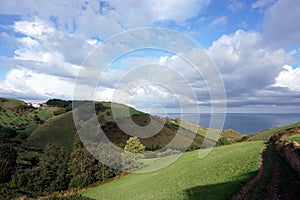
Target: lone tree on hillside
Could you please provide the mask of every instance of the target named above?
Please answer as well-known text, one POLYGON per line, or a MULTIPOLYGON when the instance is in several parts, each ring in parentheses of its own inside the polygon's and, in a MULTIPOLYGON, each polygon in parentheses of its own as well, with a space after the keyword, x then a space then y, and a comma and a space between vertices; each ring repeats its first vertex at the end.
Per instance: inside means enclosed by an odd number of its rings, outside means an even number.
POLYGON ((124 148, 125 151, 133 153, 144 153, 145 149, 145 147, 136 136, 132 137, 131 137, 128 139, 124 148))
POLYGON ((124 152, 122 156, 123 158, 123 165, 126 169, 130 170, 131 169, 138 168, 138 166, 136 162, 135 161, 142 156, 141 154, 145 152, 145 147, 135 135, 134 137, 130 137, 127 141, 125 147, 124 146, 125 154, 124 152))

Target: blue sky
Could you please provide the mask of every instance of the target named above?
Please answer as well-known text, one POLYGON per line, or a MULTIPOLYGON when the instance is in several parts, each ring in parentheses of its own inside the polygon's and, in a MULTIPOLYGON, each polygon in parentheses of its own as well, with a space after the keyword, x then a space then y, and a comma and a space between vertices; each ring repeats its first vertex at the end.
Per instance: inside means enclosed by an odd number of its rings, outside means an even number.
MULTIPOLYGON (((227 107, 227 112, 300 112, 300 26, 299 22, 300 14, 300 6, 292 0, 173 0, 164 1, 152 0, 103 1, 99 0, 53 1, 29 0, 25 1, 11 0, 1 0, 0 12, 0 96, 22 99, 26 101, 39 102, 52 98, 72 99, 77 75, 84 67, 82 63, 92 50, 113 36, 136 28, 157 27, 174 30, 198 42, 218 68, 225 87, 227 107)), ((180 52, 168 52, 140 49, 117 60, 104 73, 103 81, 96 89, 94 99, 101 100, 112 100, 116 85, 126 74, 135 73, 134 67, 149 64, 159 64, 164 72, 171 68, 182 75, 192 86, 198 99, 191 99, 189 95, 184 92, 180 93, 174 93, 156 84, 144 84, 145 80, 144 74, 136 74, 135 87, 130 84, 124 84, 125 91, 133 91, 127 102, 133 106, 146 111, 154 105, 160 104, 170 112, 179 110, 178 98, 192 112, 195 105, 205 112, 210 110, 211 101, 209 93, 209 88, 205 88, 205 80, 196 77, 192 69, 177 56, 180 52)), ((181 88, 179 78, 170 74, 167 78, 172 82, 174 87, 181 88)), ((158 72, 156 76, 162 80, 166 78, 165 74, 158 72)))

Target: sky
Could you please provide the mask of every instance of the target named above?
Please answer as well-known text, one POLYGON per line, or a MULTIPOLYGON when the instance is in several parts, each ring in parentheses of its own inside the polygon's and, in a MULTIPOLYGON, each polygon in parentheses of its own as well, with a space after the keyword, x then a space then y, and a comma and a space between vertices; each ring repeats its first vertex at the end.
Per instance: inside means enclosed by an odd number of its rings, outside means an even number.
MULTIPOLYGON (((226 102, 228 112, 300 112, 300 6, 293 0, 145 0, 106 1, 98 0, 55 0, 51 1, 33 0, 1 0, 0 7, 0 96, 24 100, 28 102, 43 102, 52 98, 73 99, 80 74, 88 69, 85 63, 97 48, 106 47, 107 57, 113 58, 114 52, 122 49, 130 51, 119 57, 111 60, 111 64, 101 71, 101 77, 88 77, 92 72, 85 74, 85 87, 95 92, 86 98, 125 103, 144 111, 162 107, 166 112, 179 112, 181 106, 187 107, 187 112, 194 112, 196 107, 202 112, 210 112, 213 102, 226 102), (166 35, 162 42, 166 47, 173 43, 183 48, 175 52, 145 47, 152 42, 147 40, 147 33, 137 36, 144 40, 145 48, 132 50, 125 45, 138 43, 136 38, 129 37, 128 32, 150 27, 161 28, 173 31, 175 35, 180 34, 199 45, 211 60, 219 73, 201 76, 181 55, 191 58, 199 56, 192 48, 184 51, 186 42, 180 37, 171 40, 172 35, 166 35), (209 80, 216 75, 224 84, 216 90, 209 80), (219 91, 224 90, 224 95, 212 100, 212 90, 219 91), (125 37, 125 42, 112 43, 115 37, 125 37), (94 80, 99 80, 95 85, 94 80)), ((100 66, 103 61, 100 55, 93 63, 100 66)), ((207 68, 204 74, 211 71, 207 68)))

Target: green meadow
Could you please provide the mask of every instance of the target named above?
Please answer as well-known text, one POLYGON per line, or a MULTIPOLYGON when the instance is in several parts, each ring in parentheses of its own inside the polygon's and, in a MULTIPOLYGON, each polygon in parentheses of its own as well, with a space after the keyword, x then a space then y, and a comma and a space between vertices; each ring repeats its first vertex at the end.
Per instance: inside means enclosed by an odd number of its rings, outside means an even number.
POLYGON ((173 199, 226 199, 232 196, 240 189, 242 185, 255 175, 259 167, 260 151, 263 146, 263 142, 259 141, 253 142, 246 142, 214 148, 208 156, 202 159, 199 158, 199 150, 185 153, 176 161, 170 165, 160 170, 147 173, 132 173, 120 179, 111 182, 85 191, 82 195, 94 199, 173 199))

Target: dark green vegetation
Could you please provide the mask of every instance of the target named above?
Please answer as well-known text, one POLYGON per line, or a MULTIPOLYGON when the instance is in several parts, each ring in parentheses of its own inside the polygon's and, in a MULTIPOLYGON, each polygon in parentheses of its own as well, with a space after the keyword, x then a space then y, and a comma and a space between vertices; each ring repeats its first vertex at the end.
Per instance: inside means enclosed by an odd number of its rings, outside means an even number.
MULTIPOLYGON (((70 109, 72 105, 70 101, 56 100, 50 100, 37 109, 31 105, 17 100, 0 98, 0 109, 0 170, 0 195, 1 199, 9 199, 21 197, 33 197, 48 195, 52 192, 66 190, 70 188, 78 188, 83 187, 95 182, 110 179, 120 172, 110 168, 100 163, 86 150, 76 134, 72 113, 70 109)), ((73 194, 68 198, 59 198, 62 199, 86 199, 77 194, 73 194)))

